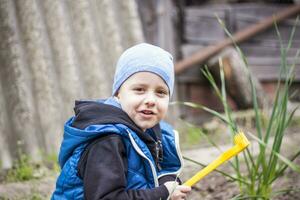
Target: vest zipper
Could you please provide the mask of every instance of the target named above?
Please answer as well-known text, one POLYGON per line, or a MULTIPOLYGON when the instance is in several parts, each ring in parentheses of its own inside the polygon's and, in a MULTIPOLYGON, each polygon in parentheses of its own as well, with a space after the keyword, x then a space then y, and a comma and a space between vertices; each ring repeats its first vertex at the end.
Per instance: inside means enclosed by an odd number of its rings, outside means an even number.
POLYGON ((179 136, 177 131, 175 130, 173 130, 175 142, 175 146, 177 154, 179 158, 180 163, 180 167, 177 171, 170 173, 165 173, 158 176, 158 178, 160 178, 166 175, 176 174, 178 177, 179 175, 182 171, 184 164, 183 158, 180 150, 179 141, 179 136))
POLYGON ((150 165, 154 180, 155 187, 158 187, 159 186, 157 173, 156 170, 155 166, 154 165, 151 161, 142 151, 138 146, 134 139, 133 138, 130 132, 130 131, 127 130, 130 140, 134 148, 137 152, 140 155, 148 161, 150 165))
POLYGON ((160 141, 159 138, 157 142, 155 142, 155 143, 156 158, 155 159, 156 165, 159 171, 163 168, 161 166, 160 163, 161 162, 163 161, 163 156, 161 139, 160 141))

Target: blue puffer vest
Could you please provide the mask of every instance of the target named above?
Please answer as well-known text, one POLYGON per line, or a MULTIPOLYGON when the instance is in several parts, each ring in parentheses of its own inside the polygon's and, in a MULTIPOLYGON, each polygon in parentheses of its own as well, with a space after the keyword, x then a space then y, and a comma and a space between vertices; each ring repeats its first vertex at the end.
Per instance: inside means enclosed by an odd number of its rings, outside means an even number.
POLYGON ((124 125, 122 124, 90 125, 83 130, 72 127, 71 125, 74 119, 74 117, 65 123, 64 130, 64 138, 61 147, 59 157, 59 162, 62 169, 56 183, 56 188, 51 199, 56 200, 84 199, 83 190, 83 183, 82 179, 78 177, 77 165, 81 155, 88 142, 91 139, 107 133, 117 134, 122 136, 123 142, 126 149, 128 161, 127 188, 125 189, 144 189, 157 187, 159 178, 165 175, 173 174, 177 174, 180 172, 182 165, 182 160, 179 148, 178 134, 172 130, 171 126, 164 122, 160 122, 160 126, 162 131, 163 161, 160 163, 162 168, 160 171, 156 168, 155 162, 149 150, 144 142, 138 137, 136 133, 124 125))

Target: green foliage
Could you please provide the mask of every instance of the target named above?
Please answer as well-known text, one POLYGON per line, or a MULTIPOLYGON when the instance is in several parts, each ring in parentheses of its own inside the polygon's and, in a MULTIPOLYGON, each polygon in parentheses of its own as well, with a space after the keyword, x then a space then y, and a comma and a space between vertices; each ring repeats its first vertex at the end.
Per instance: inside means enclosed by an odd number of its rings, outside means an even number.
POLYGON ((23 154, 20 154, 18 159, 15 162, 13 168, 9 170, 7 176, 6 175, 6 180, 10 182, 19 181, 24 181, 29 180, 34 178, 34 168, 31 162, 30 163, 30 159, 27 155, 23 154))
MULTIPOLYGON (((281 63, 280 74, 277 85, 276 96, 270 113, 260 109, 258 105, 255 86, 248 68, 247 59, 239 47, 235 44, 236 48, 244 62, 246 69, 249 82, 252 94, 253 108, 255 115, 255 122, 256 132, 255 134, 248 132, 247 136, 252 138, 252 143, 257 142, 259 146, 259 152, 257 156, 249 149, 243 152, 243 159, 245 162, 246 168, 242 170, 240 166, 241 156, 236 156, 230 164, 236 176, 231 176, 224 172, 221 173, 231 180, 236 182, 240 189, 241 194, 233 199, 269 199, 280 193, 277 191, 273 191, 272 185, 284 172, 288 168, 300 173, 300 167, 293 163, 293 160, 300 155, 300 150, 289 159, 281 154, 282 141, 284 137, 285 133, 291 122, 296 109, 288 113, 287 105, 289 97, 289 89, 293 81, 295 64, 288 66, 287 61, 287 53, 291 46, 296 25, 293 29, 287 47, 283 45, 279 31, 275 24, 281 46, 281 63)), ((220 113, 202 105, 186 102, 180 103, 197 109, 202 109, 212 114, 217 117, 227 125, 230 131, 231 140, 240 129, 234 118, 226 97, 225 81, 222 60, 220 60, 220 70, 221 88, 218 87, 212 75, 207 68, 202 72, 209 81, 216 94, 222 103, 224 108, 224 113, 220 113)), ((234 41, 231 34, 227 30, 222 21, 219 21, 228 35, 234 41)), ((297 60, 300 50, 298 50, 295 57, 297 60)), ((291 148, 299 149, 300 148, 296 146, 291 148)), ((215 144, 210 141, 213 146, 218 146, 215 144)), ((205 165, 198 163, 202 166, 205 165)))
POLYGON ((196 128, 189 126, 190 127, 186 127, 179 132, 180 133, 185 133, 181 135, 180 134, 181 142, 181 146, 184 148, 190 148, 198 144, 201 140, 201 129, 197 127, 196 128))
POLYGON ((53 153, 54 154, 44 154, 42 162, 33 162, 30 157, 26 154, 22 152, 20 145, 21 145, 21 142, 19 142, 18 151, 18 158, 14 161, 13 168, 9 169, 5 176, 5 181, 12 182, 25 181, 33 179, 37 179, 43 177, 47 174, 52 173, 58 173, 60 170, 60 168, 57 161, 57 155, 53 153))
POLYGON ((189 135, 188 139, 188 143, 193 145, 198 143, 199 139, 200 141, 200 136, 199 129, 189 128, 188 131, 188 137, 189 135))

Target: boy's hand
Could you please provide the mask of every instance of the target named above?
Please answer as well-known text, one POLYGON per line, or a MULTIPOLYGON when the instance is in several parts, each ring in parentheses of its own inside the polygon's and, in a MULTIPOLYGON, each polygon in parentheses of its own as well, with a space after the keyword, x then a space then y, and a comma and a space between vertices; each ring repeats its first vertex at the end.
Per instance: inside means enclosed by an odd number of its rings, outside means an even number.
POLYGON ((172 200, 181 200, 186 198, 187 194, 191 191, 191 187, 189 186, 179 185, 178 182, 174 181, 171 181, 164 183, 168 190, 170 195, 169 194, 169 199, 172 200))

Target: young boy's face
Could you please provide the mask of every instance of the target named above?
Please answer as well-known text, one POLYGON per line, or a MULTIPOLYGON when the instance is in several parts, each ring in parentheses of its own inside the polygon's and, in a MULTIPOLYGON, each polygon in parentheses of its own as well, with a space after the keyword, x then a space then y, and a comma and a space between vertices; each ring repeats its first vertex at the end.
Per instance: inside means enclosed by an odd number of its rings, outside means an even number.
POLYGON ((155 74, 150 72, 138 72, 129 77, 122 85, 119 90, 116 96, 118 98, 122 108, 129 116, 135 123, 138 126, 144 131, 149 128, 151 128, 157 124, 166 114, 168 108, 169 100, 169 91, 168 87, 161 77, 155 74))

